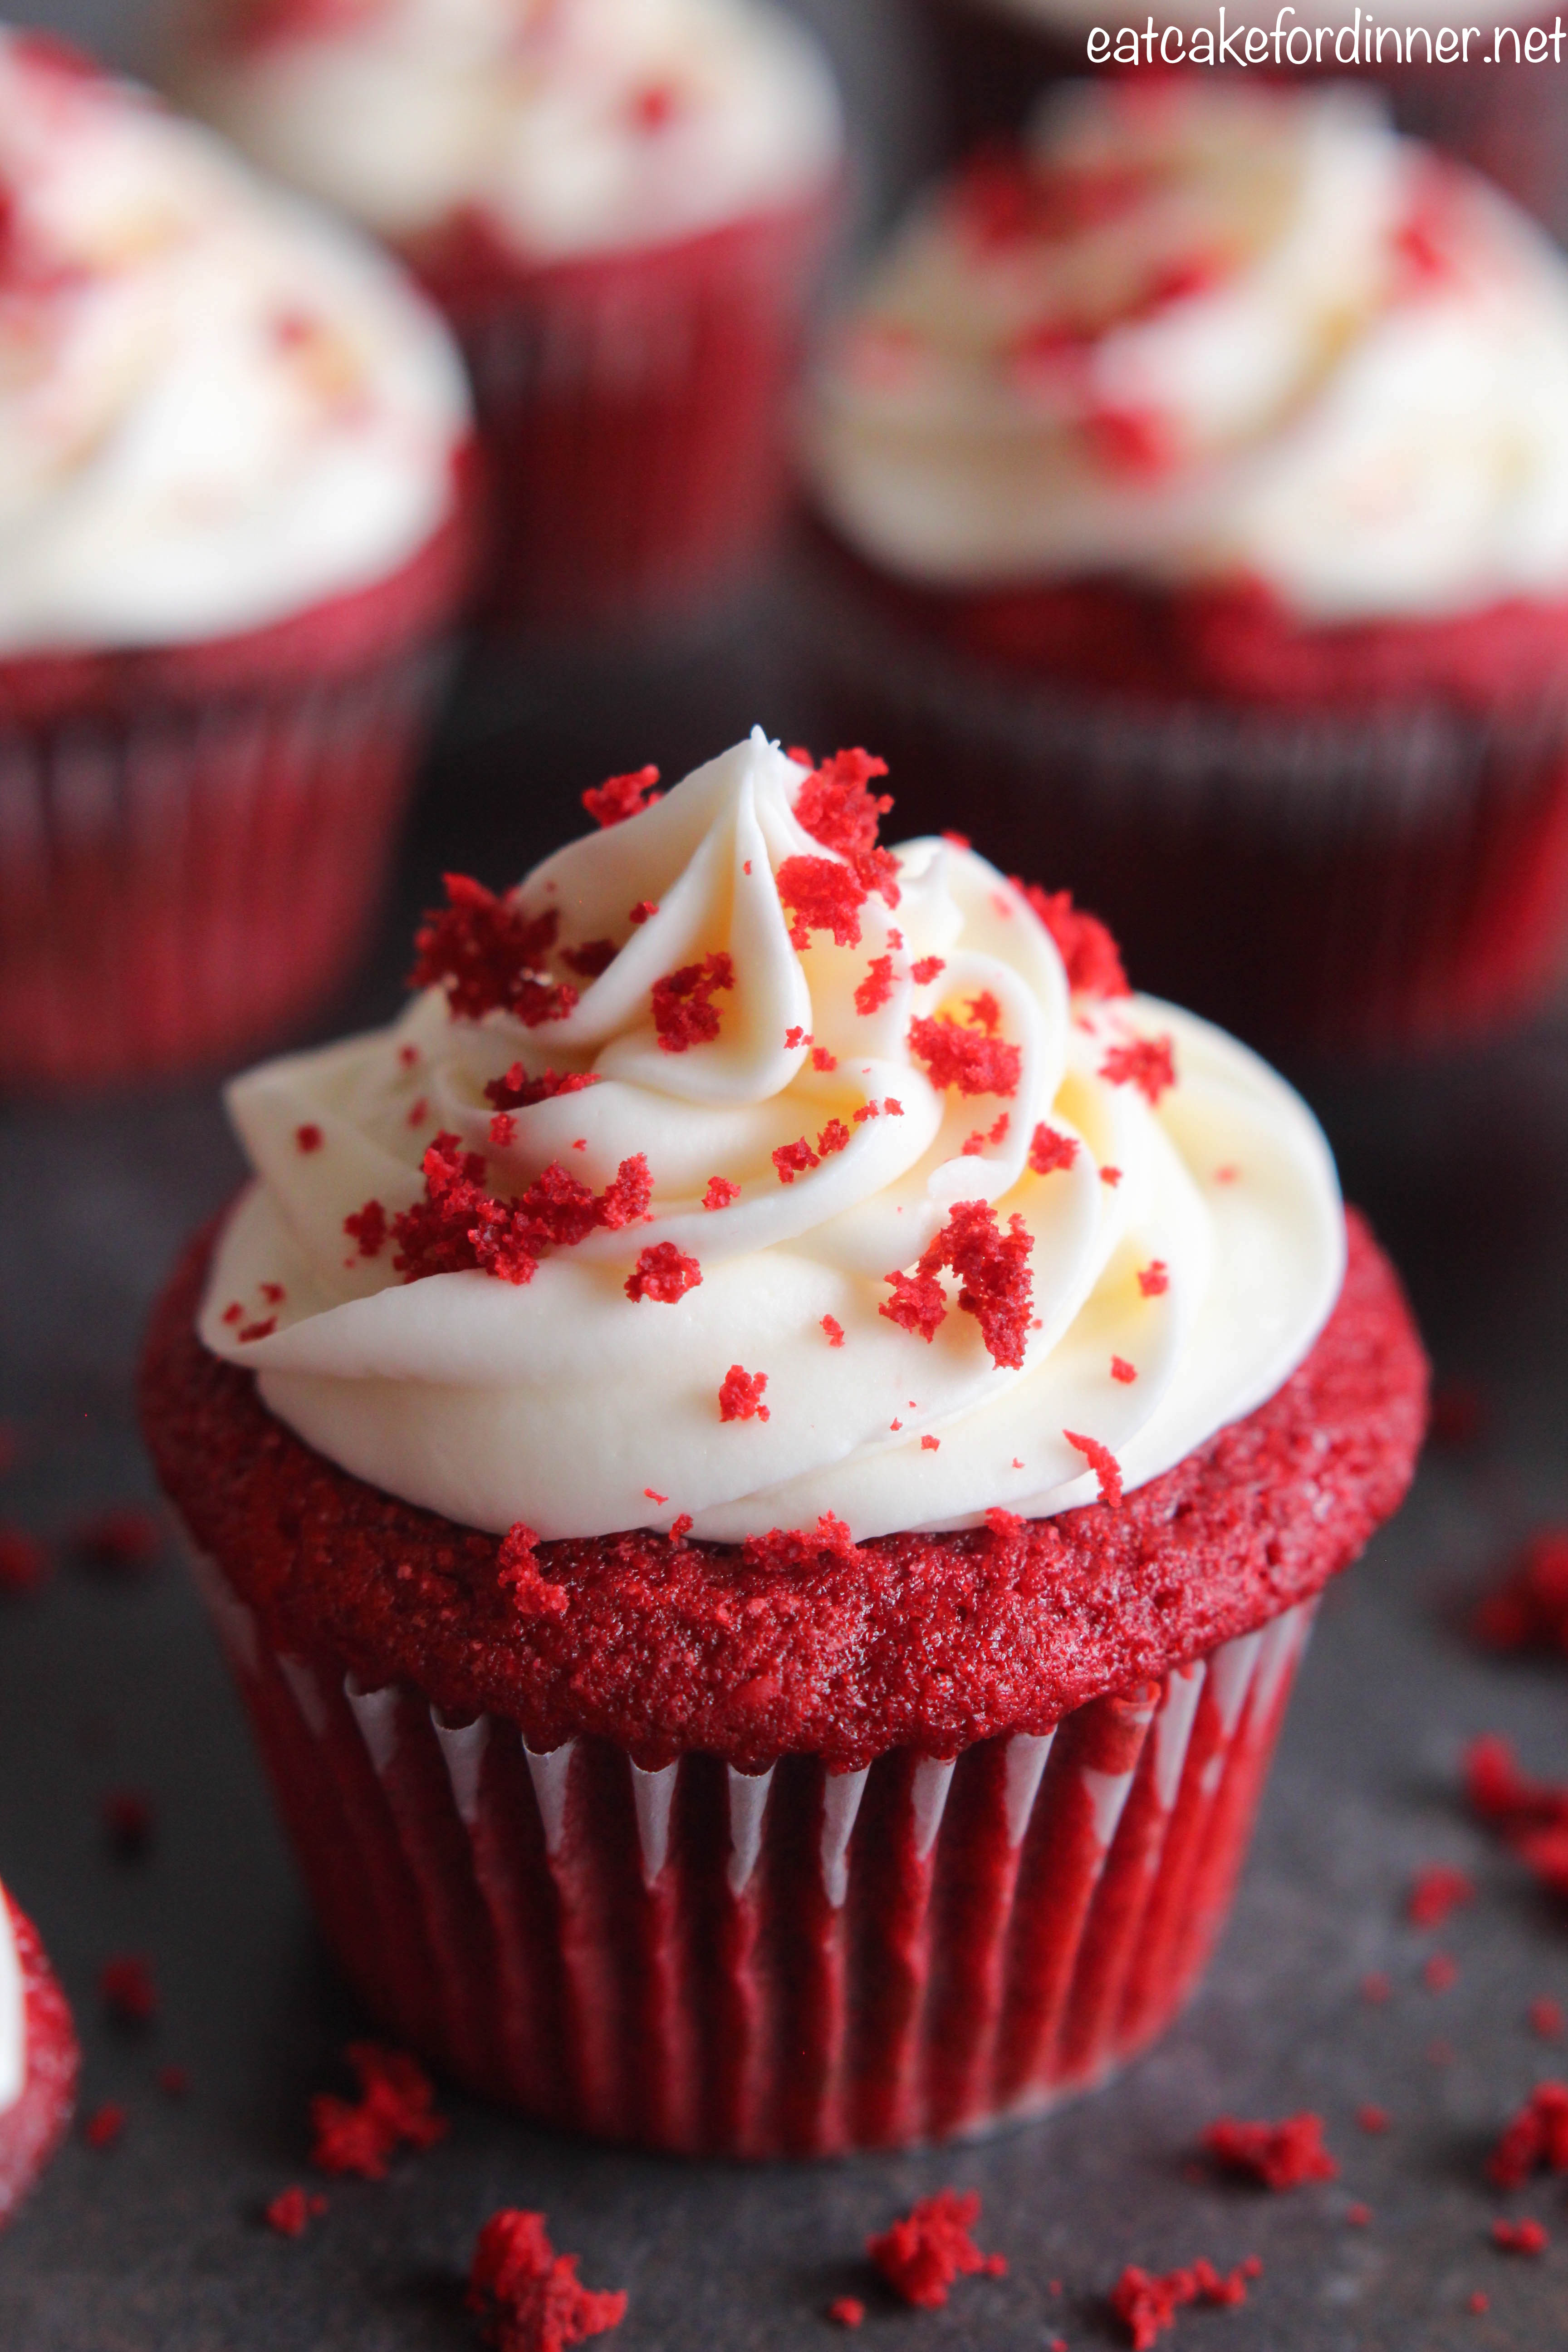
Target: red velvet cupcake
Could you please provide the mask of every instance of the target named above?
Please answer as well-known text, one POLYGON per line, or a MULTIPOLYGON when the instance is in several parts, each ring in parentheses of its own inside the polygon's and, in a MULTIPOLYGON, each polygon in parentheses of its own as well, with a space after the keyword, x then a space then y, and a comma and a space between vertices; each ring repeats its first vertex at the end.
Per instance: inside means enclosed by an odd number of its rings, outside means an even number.
POLYGON ((420 934, 415 1004, 392 1031, 256 1071, 229 1097, 258 1181, 186 1255, 154 1317, 142 1410, 329 1938, 381 2020, 468 2083, 553 2123, 682 2151, 807 2155, 934 2138, 1031 2112, 1103 2078, 1163 2030, 1193 1986, 1222 1923, 1317 1595, 1401 1499, 1422 1430, 1426 1367, 1395 1279, 1362 1225, 1346 1226, 1326 1146, 1300 1101, 1245 1048, 1169 1006, 1129 995, 1110 936, 1059 896, 1013 885, 954 839, 878 847, 877 761, 851 752, 814 770, 756 736, 659 799, 648 771, 586 795, 602 825, 501 898, 462 881, 420 934))
POLYGON ((0 31, 0 1083, 94 1086, 230 1057, 307 1018, 353 966, 374 913, 467 568, 468 415, 458 360, 437 320, 375 253, 290 200, 266 192, 208 138, 44 40, 0 31))
POLYGON ((74 2105, 79 2054, 69 2011, 32 1926, 0 1888, 0 2229, 6 2223, 44 2168, 68 2126, 74 2105))
POLYGON ((267 167, 370 225, 407 259, 452 322, 470 365, 494 488, 493 616, 550 636, 661 623, 713 600, 754 562, 776 522, 784 487, 782 402, 796 360, 803 315, 834 212, 842 150, 838 103, 824 60, 796 22, 763 0, 376 0, 342 11, 285 0, 193 6, 174 75, 183 93, 267 167))
POLYGON ((1302 96, 1171 79, 1159 85, 1101 82, 1058 93, 1017 159, 982 163, 931 196, 896 244, 824 361, 808 455, 822 532, 813 554, 817 641, 835 709, 878 731, 921 820, 957 809, 1015 865, 1069 872, 1114 922, 1147 982, 1269 1045, 1383 1051, 1489 1030, 1535 1007, 1560 971, 1568 917, 1568 463, 1559 423, 1568 391, 1568 268, 1541 234, 1481 183, 1392 134, 1363 95, 1343 86, 1302 96))

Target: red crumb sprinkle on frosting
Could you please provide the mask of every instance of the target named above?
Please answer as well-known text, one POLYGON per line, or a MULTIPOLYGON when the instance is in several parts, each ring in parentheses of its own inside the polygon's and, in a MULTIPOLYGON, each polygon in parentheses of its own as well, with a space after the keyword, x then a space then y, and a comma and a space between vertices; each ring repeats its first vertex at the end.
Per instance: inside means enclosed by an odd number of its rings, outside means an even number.
POLYGON ((794 813, 798 823, 816 841, 847 861, 865 897, 878 895, 891 911, 900 901, 895 858, 877 843, 881 820, 893 807, 891 795, 874 793, 870 786, 888 773, 887 762, 858 747, 839 751, 817 766, 811 766, 808 754, 794 752, 789 755, 812 768, 795 797, 794 813))
POLYGON ((1082 1454, 1098 1477, 1101 1500, 1110 1507, 1120 1507, 1123 1497, 1123 1486, 1120 1464, 1110 1449, 1091 1436, 1063 1431, 1068 1444, 1082 1454))
POLYGON ((1537 2085, 1530 2098, 1508 2123, 1486 2163, 1487 2177, 1496 2188, 1509 2191, 1523 2186, 1535 2173, 1544 2170, 1558 2174, 1568 2170, 1568 2084, 1550 2080, 1537 2085))
POLYGON ((624 1286, 626 1297, 633 1301, 651 1300, 672 1305, 687 1293, 701 1284, 702 1276, 699 1261, 668 1241, 647 1247, 638 1256, 634 1272, 624 1286))
POLYGON ((1108 1163, 1101 1166, 1099 1172, 1100 1182, 1113 1188, 1119 1185, 1122 1180, 1122 1171, 1118 1167, 1108 1163))
POLYGON ((310 1155, 319 1151, 322 1147, 325 1139, 321 1126, 308 1121, 296 1128, 295 1138, 296 1147, 301 1154, 310 1155))
POLYGON ((1141 1294, 1146 1297, 1164 1295, 1169 1291, 1170 1282, 1168 1268, 1164 1261, 1154 1260, 1146 1267, 1139 1270, 1138 1280, 1141 1294))
POLYGON ((734 966, 728 952, 716 950, 700 962, 684 966, 655 982, 651 992, 654 1024, 660 1050, 672 1054, 682 1054, 695 1045, 714 1042, 720 1034, 721 1015, 711 998, 734 987, 734 966))
POLYGON ((502 1077, 486 1083, 483 1095, 500 1114, 534 1107, 542 1102, 584 1090, 601 1082, 595 1072, 559 1074, 548 1068, 535 1077, 529 1077, 521 1062, 514 1062, 502 1077))
POLYGON ((894 979, 891 955, 885 954, 870 961, 866 975, 854 991, 854 1001, 858 1013, 868 1018, 882 1008, 891 998, 894 989, 894 979))
POLYGON ((505 1010, 531 1028, 564 1017, 578 1003, 578 991, 568 982, 552 982, 543 961, 555 942, 560 918, 553 908, 535 918, 525 913, 515 892, 498 897, 468 876, 445 876, 447 908, 428 911, 416 936, 416 960, 409 984, 417 989, 443 985, 452 1016, 477 1021, 491 1011, 505 1010))
POLYGON ((959 1307, 978 1319, 986 1348, 996 1366, 1021 1370, 1033 1299, 1029 1256, 1033 1240, 1020 1215, 1012 1214, 1005 1236, 1000 1231, 994 1208, 984 1201, 956 1202, 945 1225, 919 1259, 913 1276, 899 1270, 884 1276, 894 1296, 878 1308, 881 1316, 930 1343, 948 1313, 946 1297, 938 1276, 942 1267, 950 1267, 960 1281, 959 1307))
POLYGON ((1160 2336, 1173 2327, 1179 2309, 1196 2304, 1235 2307, 1246 2303, 1248 2284, 1262 2274, 1262 2263, 1255 2255, 1224 2274, 1205 2259, 1161 2275, 1134 2265, 1126 2266, 1108 2298, 1111 2311, 1126 2329, 1134 2352, 1152 2352, 1160 2336))
POLYGON ((360 2098, 352 2101, 331 2094, 318 2094, 310 2099, 311 2164, 330 2175, 353 2175, 375 2181, 387 2176, 391 2156, 400 2148, 426 2150, 447 2136, 449 2122, 436 2110, 434 2088, 423 2067, 410 2055, 372 2042, 350 2043, 344 2055, 360 2085, 360 2098))
POLYGON ((1078 1140, 1061 1134, 1043 1121, 1037 1125, 1028 1149, 1028 1162, 1034 1172, 1042 1176, 1072 1167, 1080 1150, 1078 1140))
POLYGON ((964 1097, 990 1094, 1007 1099, 1016 1093, 1022 1067, 1022 1048, 978 1026, 965 1026, 944 1015, 938 1017, 918 1016, 911 1021, 907 1041, 914 1056, 926 1066, 933 1085, 940 1088, 954 1088, 964 1097))
POLYGON ((836 1349, 842 1348, 846 1342, 846 1336, 843 1328, 835 1317, 827 1313, 820 1318, 820 1327, 827 1337, 830 1346, 836 1349))
POLYGON ((293 2185, 279 2192, 265 2208, 263 2218, 267 2226, 278 2235, 293 2240, 303 2236, 310 2221, 323 2215, 328 2210, 328 2200, 318 2192, 308 2192, 301 2186, 293 2185))
POLYGON ((727 1423, 756 1419, 766 1423, 770 1418, 770 1410, 761 1402, 769 1383, 766 1373, 750 1374, 738 1363, 731 1365, 721 1382, 718 1394, 721 1422, 727 1423))
POLYGON ((110 1959, 100 1969, 98 1981, 100 1999, 107 2014, 118 2023, 136 2027, 147 2025, 158 2013, 160 1998, 150 1961, 142 1955, 124 1955, 110 1959))
POLYGON ((1071 992, 1101 997, 1120 997, 1131 992, 1117 944, 1107 927, 1095 917, 1074 908, 1070 890, 1049 894, 1037 885, 1015 884, 1051 936, 1064 964, 1071 992))
POLYGON ((961 2275, 1005 2275, 1007 2267, 1005 2256, 983 2253, 970 2234, 982 2209, 978 2193, 944 2189, 920 2201, 885 2232, 867 2240, 867 2254, 892 2292, 907 2304, 922 2309, 941 2309, 947 2302, 951 2287, 961 2275))
POLYGON ((1274 2123, 1220 2117, 1204 2132, 1201 2146, 1223 2172, 1247 2179, 1273 2191, 1284 2191, 1311 2181, 1336 2179, 1340 2168, 1322 2144, 1323 2118, 1308 2110, 1274 2123))
POLYGON ((1131 1384, 1138 1378, 1136 1368, 1121 1356, 1113 1354, 1110 1360, 1110 1375, 1113 1381, 1121 1384, 1131 1384))
POLYGON ((557 1248, 575 1245, 596 1229, 617 1231, 646 1217, 653 1192, 647 1160, 641 1153, 622 1161, 613 1182, 598 1196, 553 1161, 520 1199, 501 1200, 484 1191, 485 1163, 480 1154, 463 1151, 458 1137, 444 1132, 435 1138, 423 1157, 426 1198, 389 1222, 381 1204, 374 1201, 344 1220, 344 1232, 356 1241, 361 1256, 376 1257, 390 1234, 397 1247, 393 1265, 409 1282, 442 1274, 477 1270, 520 1286, 531 1282, 541 1258, 557 1248))
POLYGON ((466 2307, 479 2320, 482 2339, 497 2352, 570 2352, 570 2347, 619 2326, 628 2305, 626 2293, 588 2290, 577 2278, 577 2256, 554 2253, 543 2213, 506 2208, 489 2217, 479 2231, 469 2272, 466 2307))
POLYGON ((929 985, 946 969, 945 960, 939 956, 932 954, 915 961, 910 965, 910 976, 918 985, 929 985))
POLYGON ((1133 1085, 1152 1106, 1157 1105, 1163 1094, 1176 1084, 1173 1040, 1167 1035, 1157 1040, 1139 1039, 1110 1048, 1099 1074, 1114 1085, 1133 1085))
POLYGON ((1493 2222, 1491 2231, 1492 2242, 1500 2251, 1537 2257, 1545 2252, 1550 2242, 1549 2233, 1540 2221, 1531 2218, 1515 2220, 1499 2219, 1493 2222))
POLYGON ((935 1452, 939 1450, 941 1442, 938 1438, 929 1433, 921 1435, 920 1443, 921 1450, 935 1452))
POLYGON ((738 1183, 721 1176, 715 1175, 710 1179, 701 1204, 706 1211, 722 1210, 740 1198, 742 1188, 738 1183))
POLYGON ((639 770, 607 779, 602 785, 584 792, 581 803, 600 828, 607 829, 644 813, 663 796, 655 791, 661 773, 657 766, 648 765, 639 770))

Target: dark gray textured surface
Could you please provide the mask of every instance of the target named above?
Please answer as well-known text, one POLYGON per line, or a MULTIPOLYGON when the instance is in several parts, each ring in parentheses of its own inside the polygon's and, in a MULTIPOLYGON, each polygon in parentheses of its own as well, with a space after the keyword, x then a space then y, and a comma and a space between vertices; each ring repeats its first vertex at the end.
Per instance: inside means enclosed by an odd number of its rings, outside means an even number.
MULTIPOLYGON (((215 1652, 172 1562, 139 1584, 94 1579, 67 1559, 41 1600, 0 1607, 0 1866, 47 1932, 88 2040, 85 2104, 123 2098, 131 2122, 112 2154, 72 2143, 0 2251, 0 2352, 453 2352, 471 2340, 458 2284, 479 2221, 500 2201, 542 2205, 592 2284, 631 2290, 623 2352, 754 2352, 836 2342, 819 2315, 836 2293, 867 2292, 870 2346, 1039 2352, 1058 2332, 1075 2348, 1115 2341, 1101 2299, 1121 2265, 1262 2254, 1266 2273, 1247 2310, 1185 2315, 1177 2341, 1223 2352, 1546 2352, 1568 2341, 1568 2243, 1532 2264, 1492 2252, 1479 2160, 1500 2119, 1557 2058, 1525 2028, 1532 1997, 1568 1999, 1568 1928, 1464 1818, 1454 1793, 1459 1748, 1479 1729, 1509 1728, 1539 1771, 1562 1770, 1565 1677, 1481 1661, 1455 1632, 1453 1600, 1518 1529, 1568 1505, 1562 1433, 1568 1406, 1568 1027, 1550 1025, 1492 1057, 1422 1075, 1318 1089, 1348 1177, 1403 1262, 1440 1364, 1487 1384, 1497 1435, 1470 1457, 1427 1466, 1410 1508, 1324 1610, 1231 1931, 1199 2003, 1154 2055, 1097 2099, 980 2147, 810 2169, 700 2168, 581 2147, 458 2101, 450 2143, 379 2186, 334 2185, 330 2216, 297 2246, 258 2225, 264 2200, 303 2172, 307 2095, 337 2081, 333 2053, 361 2023, 321 1958, 215 1652), (950 2179, 984 2192, 983 2242, 1008 2253, 1010 2276, 963 2284, 943 2315, 900 2314, 865 2286, 860 2242, 915 2196, 950 2179), (1185 2177, 1195 2136, 1218 2111, 1274 2116, 1309 2104, 1324 2113, 1342 2181, 1270 2200, 1185 2177), (103 1958, 126 1949, 152 1956, 165 1996, 160 2024, 135 2039, 100 2021, 92 1987, 103 1958), (1475 1870, 1483 1898, 1434 1939, 1401 1924, 1412 1872, 1444 1858, 1475 1870), (142 1864, 110 1862, 97 1830, 102 1792, 132 1784, 154 1795, 161 1836, 142 1864), (1421 1985, 1421 1961, 1438 1941, 1460 1961, 1458 1984, 1438 1998, 1421 1985), (171 2105, 153 2083, 166 2059, 190 2067, 189 2099, 171 2105), (1385 2139, 1358 2133, 1354 2109, 1372 2099, 1394 2116, 1385 2139), (1391 2004, 1368 2008, 1357 1987, 1376 1968, 1394 1979, 1391 2004), (1343 2221, 1355 2200, 1374 2209, 1368 2230, 1343 2221)), ((0 1111, 0 1414, 19 1425, 20 1461, 0 1487, 0 1515, 59 1537, 89 1508, 150 1491, 131 1421, 130 1372, 143 1312, 182 1234, 226 1194, 238 1170, 209 1088, 145 1102, 0 1111)), ((786 735, 808 730, 765 603, 663 667, 475 688, 432 771, 381 964, 328 1027, 390 1011, 409 917, 447 863, 502 879, 568 830, 582 784, 652 757, 676 774, 758 718, 786 735)), ((50 15, 134 54, 139 14, 125 0, 59 0, 50 15)), ((867 104, 886 101, 890 52, 863 44, 846 51, 867 104)), ((1568 2226, 1561 2185, 1513 2203, 1568 2226)), ((845 0, 815 0, 812 14, 840 31, 862 21, 845 0)))

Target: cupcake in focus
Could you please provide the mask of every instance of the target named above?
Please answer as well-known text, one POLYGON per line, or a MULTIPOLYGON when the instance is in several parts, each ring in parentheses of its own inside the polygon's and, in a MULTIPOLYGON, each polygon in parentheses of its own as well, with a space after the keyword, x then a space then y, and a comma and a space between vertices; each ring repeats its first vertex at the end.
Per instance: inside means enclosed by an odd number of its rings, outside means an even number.
POLYGON ((812 561, 816 635, 833 704, 879 736, 921 821, 957 809, 1015 865, 1065 872, 1107 913, 1147 982, 1271 1046, 1391 1050, 1482 1032, 1536 1005, 1560 970, 1568 890, 1568 264, 1538 229, 1482 182, 1394 134, 1365 95, 1342 87, 1299 95, 1172 79, 1160 85, 1080 84, 1054 97, 1017 156, 979 162, 932 194, 896 240, 824 358, 806 457, 821 528, 812 561))
POLYGON ((500 897, 458 877, 420 935, 414 1003, 390 1029, 254 1071, 228 1098, 256 1178, 184 1256, 156 1314, 142 1371, 142 1413, 327 1933, 363 1995, 400 2035, 471 2084, 556 2124, 683 2151, 811 2155, 967 2132, 1098 2082, 1161 2032, 1190 1990, 1223 1920, 1317 1594, 1401 1499, 1424 1421, 1424 1360, 1392 1271, 1341 1202, 1329 1150, 1305 1106, 1250 1052, 1182 1012, 1129 993, 1110 937, 1059 895, 1012 883, 954 837, 879 847, 879 761, 847 752, 817 768, 754 735, 660 798, 647 770, 584 795, 600 825, 500 897))
POLYGON ((783 489, 781 408, 840 177, 842 136, 838 102, 826 63, 804 29, 768 0, 374 0, 335 10, 273 0, 191 8, 174 74, 182 95, 275 173, 354 215, 400 251, 448 316, 469 362, 494 488, 493 603, 498 619, 551 635, 651 624, 710 602, 753 562, 775 521, 783 489))
POLYGON ((79 2054, 69 2011, 32 1926, 0 1886, 0 2228, 4 2227, 35 2182, 68 2128, 74 2105, 79 2054))
POLYGON ((1292 84, 1338 76, 1379 87, 1401 131, 1428 140, 1489 174, 1561 236, 1568 231, 1568 151, 1565 147, 1560 21, 1524 0, 1505 0, 1483 26, 1467 24, 1455 0, 1425 0, 1394 25, 1336 0, 1308 0, 1300 6, 1225 13, 1198 0, 1151 14, 1104 8, 1097 0, 915 0, 937 63, 942 116, 951 151, 962 154, 981 139, 1016 136, 1046 87, 1099 68, 1115 74, 1164 75, 1185 67, 1205 78, 1228 66, 1292 84))
POLYGON ((376 904, 466 567, 469 410, 458 357, 437 320, 373 247, 289 198, 268 193, 212 139, 53 43, 0 29, 0 1083, 79 1085, 133 1079, 230 1055, 305 1019, 353 964, 376 904))

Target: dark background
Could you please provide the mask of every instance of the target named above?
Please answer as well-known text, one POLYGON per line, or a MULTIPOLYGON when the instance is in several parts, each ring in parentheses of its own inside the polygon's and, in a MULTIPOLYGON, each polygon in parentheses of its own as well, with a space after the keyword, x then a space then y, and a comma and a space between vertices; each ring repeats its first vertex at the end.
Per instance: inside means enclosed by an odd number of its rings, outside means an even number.
MULTIPOLYGON (((379 2185, 330 2184, 331 2213, 296 2245, 260 2226, 265 2200, 304 2173, 309 2093, 342 2086, 335 2053, 363 2025, 317 1946, 215 1650, 174 1558, 140 1578, 90 1572, 68 1540, 86 1513, 153 1494, 134 1431, 130 1384, 142 1320, 182 1235, 226 1197, 240 1171, 210 1084, 145 1099, 0 1108, 0 1412, 18 1439, 0 1516, 50 1538, 60 1565, 38 1600, 0 1604, 0 1869, 45 1931, 85 2032, 84 2109, 121 2099, 130 2121, 110 2153, 74 2141, 0 2248, 0 2352, 449 2352, 473 2341, 458 2284, 479 2223, 501 2202, 541 2206, 592 2284, 631 2291, 623 2352, 757 2352, 838 2342, 821 2316, 833 2294, 864 2293, 870 2352, 1034 2352, 1120 2342, 1102 2299, 1122 2265, 1262 2255, 1265 2273, 1246 2310, 1184 2315, 1177 2340, 1201 2352, 1548 2352, 1568 2343, 1568 2200, 1560 2182, 1510 2201, 1564 2238, 1537 2263, 1493 2252, 1484 2151, 1532 2083, 1568 2065, 1527 2029, 1532 1998, 1568 2000, 1568 1921, 1463 1814, 1457 1768, 1468 1737, 1505 1728, 1536 1771, 1563 1773, 1568 1669, 1489 1662, 1463 1636, 1462 1602, 1521 1532, 1568 1507, 1568 1024, 1560 1013, 1491 1054, 1398 1073, 1305 1075, 1346 1177, 1403 1266, 1439 1369, 1482 1388, 1490 1431, 1465 1452, 1428 1459, 1411 1505, 1324 1607, 1230 1934, 1189 2018, 1120 2084, 1047 2121, 949 2151, 795 2169, 690 2166, 566 2143, 458 2099, 449 2143, 379 2185), (1008 2254, 1008 2277, 961 2283, 943 2314, 900 2312, 868 2284, 858 2248, 914 2197, 951 2180, 983 2191, 982 2243, 1008 2254), (1194 2140, 1217 2113, 1275 2116, 1308 2105, 1322 2113, 1342 2179, 1275 2199, 1189 2177, 1194 2140), (164 1995, 160 2022, 139 2037, 102 2022, 93 1988, 103 1960, 124 1950, 150 1956, 164 1995), (1443 1859, 1472 1870, 1480 1896, 1435 1937, 1403 1921, 1413 1873, 1443 1859), (103 1793, 132 1785, 153 1796, 159 1837, 146 1861, 114 1862, 98 1826, 103 1793), (1427 1990, 1422 1962, 1440 1947, 1460 1964, 1451 1990, 1427 1990), (190 2069, 189 2096, 172 2103, 155 2085, 166 2060, 190 2069), (1385 2137, 1357 2130, 1363 2102, 1391 2111, 1385 2137), (1360 1996, 1372 1969, 1393 1979, 1386 2007, 1360 1996)), ((707 636, 635 664, 470 676, 433 753, 377 962, 324 1032, 391 1013, 413 917, 451 864, 507 880, 576 825, 583 786, 652 759, 675 777, 760 719, 787 740, 810 725, 774 600, 764 588, 707 636)), ((892 7, 814 0, 862 110, 893 129, 879 150, 881 201, 909 175, 923 137, 892 7)), ((126 0, 57 0, 50 21, 134 57, 144 19, 126 0)))

